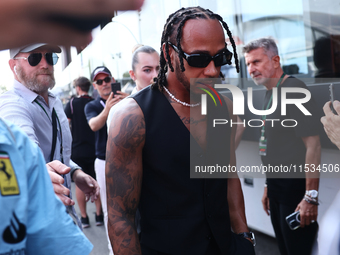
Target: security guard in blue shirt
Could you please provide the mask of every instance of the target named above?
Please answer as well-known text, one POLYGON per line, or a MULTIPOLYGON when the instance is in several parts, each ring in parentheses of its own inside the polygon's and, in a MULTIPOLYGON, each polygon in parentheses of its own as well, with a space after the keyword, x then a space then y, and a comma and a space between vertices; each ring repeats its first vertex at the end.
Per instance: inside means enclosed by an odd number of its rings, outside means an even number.
POLYGON ((0 254, 64 254, 81 255, 90 253, 93 246, 80 230, 73 222, 70 216, 66 215, 65 207, 55 194, 52 185, 50 178, 46 169, 45 161, 39 147, 35 144, 17 127, 4 121, 0 117, 0 213, 1 217, 0 226, 0 254))

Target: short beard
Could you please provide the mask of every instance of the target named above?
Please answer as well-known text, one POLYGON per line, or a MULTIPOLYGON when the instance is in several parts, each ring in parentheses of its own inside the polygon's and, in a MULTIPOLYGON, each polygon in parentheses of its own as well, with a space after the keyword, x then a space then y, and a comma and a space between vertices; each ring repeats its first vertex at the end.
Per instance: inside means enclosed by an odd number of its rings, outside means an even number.
POLYGON ((175 61, 176 61, 175 72, 177 80, 181 83, 188 92, 190 92, 190 83, 183 73, 180 68, 180 63, 177 58, 175 61))
POLYGON ((104 93, 100 96, 108 96, 112 93, 110 92, 108 93, 104 93))
POLYGON ((35 92, 39 94, 40 93, 44 92, 49 89, 52 89, 55 85, 54 73, 47 70, 45 71, 40 71, 36 73, 32 74, 30 78, 25 71, 20 67, 22 66, 17 66, 17 75, 20 81, 24 85, 30 90, 35 92), (46 86, 37 80, 38 73, 39 74, 48 74, 50 75, 50 79, 46 82, 46 86))
POLYGON ((259 80, 253 79, 254 83, 258 86, 262 86, 261 85, 265 86, 265 85, 268 81, 268 79, 266 78, 262 78, 262 80, 259 80))
POLYGON ((200 101, 201 95, 202 94, 197 94, 190 89, 191 88, 191 84, 190 82, 184 74, 184 72, 182 72, 180 68, 180 64, 178 60, 176 58, 175 62, 176 60, 175 72, 177 80, 179 81, 190 94, 190 100, 194 102, 196 102, 200 101))

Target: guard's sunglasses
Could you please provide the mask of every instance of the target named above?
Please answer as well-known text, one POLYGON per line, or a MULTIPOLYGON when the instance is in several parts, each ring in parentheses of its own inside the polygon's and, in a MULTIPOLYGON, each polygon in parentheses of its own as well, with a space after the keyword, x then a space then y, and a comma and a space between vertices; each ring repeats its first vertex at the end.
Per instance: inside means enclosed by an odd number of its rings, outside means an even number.
MULTIPOLYGON (((184 57, 189 65, 189 66, 194 67, 202 68, 207 67, 212 60, 213 60, 216 67, 222 66, 226 64, 231 64, 232 55, 233 55, 226 47, 222 52, 218 53, 214 56, 209 56, 211 55, 203 53, 197 54, 188 54, 184 52, 184 57)), ((168 42, 171 47, 178 53, 179 53, 179 51, 177 47, 170 42, 168 42)))
MULTIPOLYGON (((25 57, 17 57, 13 59, 23 59, 27 60, 30 65, 34 67, 35 66, 37 66, 40 62, 42 58, 43 54, 41 53, 31 53, 27 58, 25 57)), ((50 53, 50 52, 44 54, 46 61, 49 65, 54 65, 57 63, 59 58, 57 54, 55 53, 50 53)))
POLYGON ((107 83, 111 82, 112 78, 113 77, 108 76, 103 79, 100 79, 96 80, 96 84, 98 85, 102 85, 104 80, 105 83, 107 83))

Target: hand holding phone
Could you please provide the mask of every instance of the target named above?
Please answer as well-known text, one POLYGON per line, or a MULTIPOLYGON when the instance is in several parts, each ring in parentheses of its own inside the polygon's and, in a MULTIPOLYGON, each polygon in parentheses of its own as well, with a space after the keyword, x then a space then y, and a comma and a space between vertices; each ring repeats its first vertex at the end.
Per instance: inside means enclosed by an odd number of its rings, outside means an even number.
POLYGON ((114 95, 118 94, 117 93, 117 91, 121 91, 121 84, 117 82, 115 83, 111 83, 111 88, 114 95))
POLYGON ((332 111, 335 115, 338 115, 336 111, 333 106, 334 100, 334 85, 331 83, 329 87, 330 93, 330 100, 331 102, 330 107, 332 111))
POLYGON ((294 230, 300 227, 300 211, 297 211, 287 216, 286 219, 288 225, 291 230, 294 230))

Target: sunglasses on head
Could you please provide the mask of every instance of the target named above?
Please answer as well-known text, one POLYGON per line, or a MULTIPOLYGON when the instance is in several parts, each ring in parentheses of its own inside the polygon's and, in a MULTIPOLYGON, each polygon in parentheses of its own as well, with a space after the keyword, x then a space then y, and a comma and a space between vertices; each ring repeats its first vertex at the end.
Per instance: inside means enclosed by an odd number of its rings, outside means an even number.
POLYGON ((104 80, 105 83, 109 83, 112 79, 112 77, 108 76, 103 79, 100 79, 96 80, 96 84, 98 85, 102 85, 104 80))
POLYGON ((50 65, 55 65, 57 62, 59 58, 56 53, 44 53, 46 54, 38 53, 31 53, 27 58, 25 57, 17 57, 13 59, 23 59, 27 60, 30 65, 32 66, 36 66, 39 64, 41 60, 43 55, 45 56, 46 62, 50 65))
MULTIPOLYGON (((203 53, 197 54, 188 54, 184 52, 183 51, 184 57, 189 65, 189 66, 194 67, 202 68, 207 67, 212 60, 213 60, 216 67, 222 66, 226 64, 231 64, 232 55, 233 55, 227 48, 221 52, 216 54, 215 56, 211 56, 208 54, 203 53)), ((177 47, 170 42, 168 42, 171 47, 179 54, 179 51, 177 47)))

